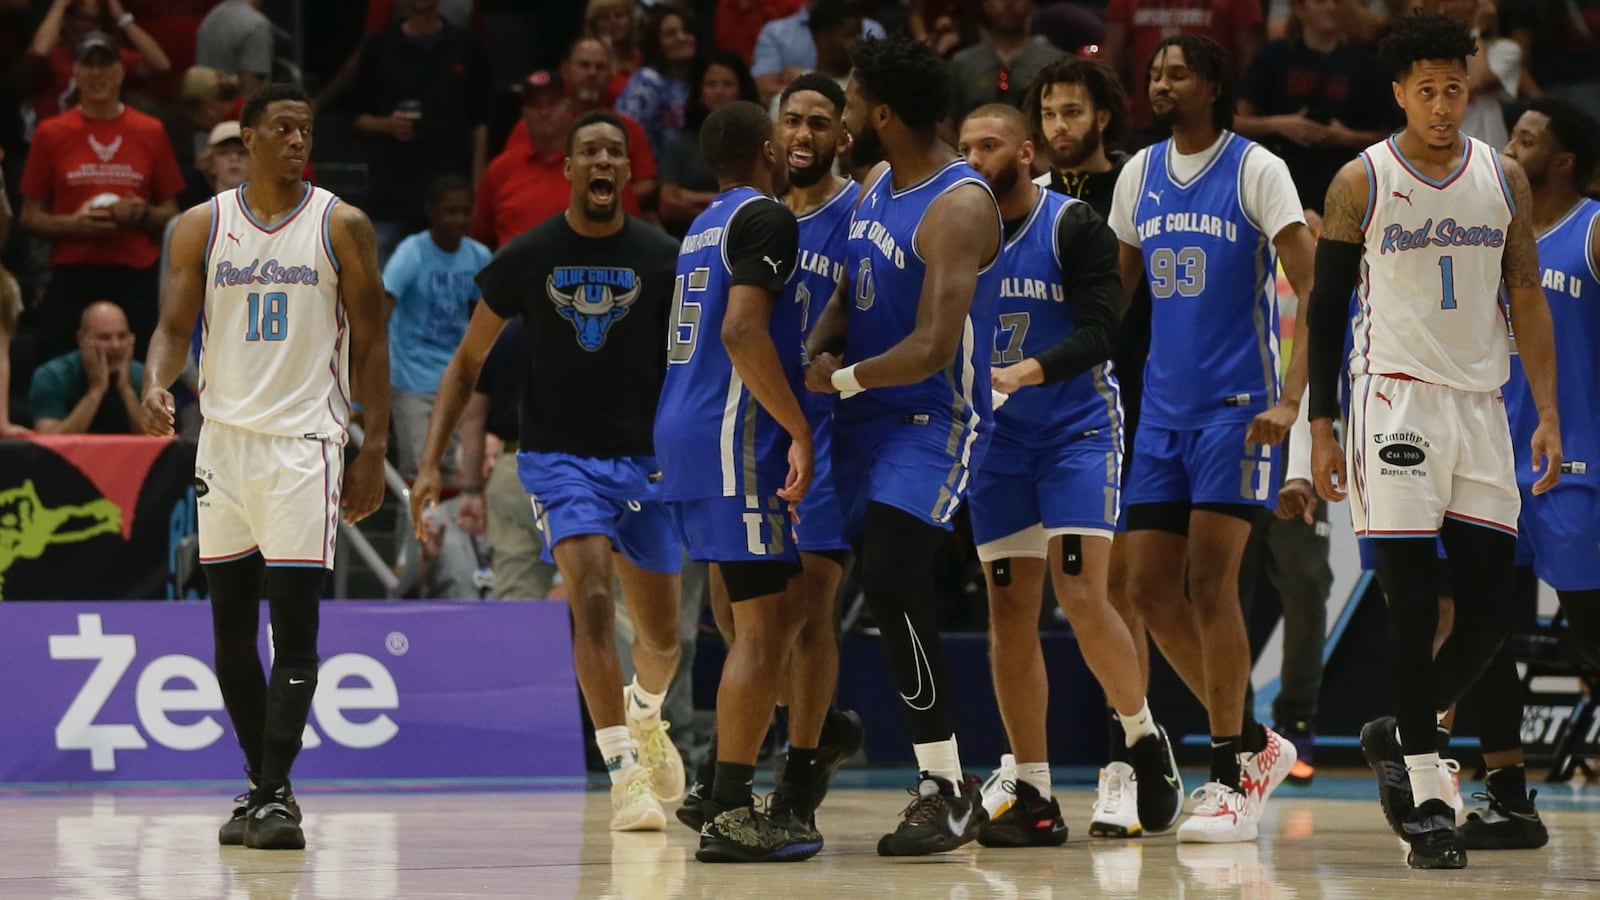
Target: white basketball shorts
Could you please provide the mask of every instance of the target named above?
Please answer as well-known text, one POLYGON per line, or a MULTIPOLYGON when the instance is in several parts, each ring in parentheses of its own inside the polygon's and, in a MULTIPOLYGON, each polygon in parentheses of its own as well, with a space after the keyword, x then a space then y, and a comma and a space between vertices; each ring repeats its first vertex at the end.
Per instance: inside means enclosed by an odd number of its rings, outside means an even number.
POLYGON ((338 500, 342 481, 344 435, 291 437, 265 434, 207 420, 202 428, 196 456, 195 486, 198 517, 199 550, 202 563, 228 562, 259 550, 269 566, 333 568, 339 511, 338 500))
POLYGON ((1355 375, 1352 380, 1351 421, 1347 441, 1351 507, 1354 529, 1358 537, 1428 537, 1436 535, 1446 517, 1516 535, 1521 498, 1515 478, 1513 451, 1503 399, 1499 392, 1469 392, 1435 384, 1385 375, 1355 375))

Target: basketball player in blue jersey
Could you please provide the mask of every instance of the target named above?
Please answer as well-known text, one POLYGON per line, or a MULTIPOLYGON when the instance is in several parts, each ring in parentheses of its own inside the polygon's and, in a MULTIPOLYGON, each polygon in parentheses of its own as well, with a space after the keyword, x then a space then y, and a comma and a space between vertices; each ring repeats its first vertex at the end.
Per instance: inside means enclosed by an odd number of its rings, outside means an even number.
POLYGON ((978 841, 986 846, 1054 846, 1065 842, 1068 831, 1052 792, 1046 741, 1048 686, 1038 628, 1046 569, 1087 662, 1121 719, 1136 775, 1143 828, 1091 828, 1091 835, 1126 837, 1171 828, 1181 811, 1183 793, 1170 748, 1146 703, 1134 638, 1106 595, 1111 536, 1119 518, 1122 418, 1119 386, 1110 361, 1120 289, 1117 238, 1088 204, 1041 188, 1029 179, 1034 152, 1027 118, 1008 104, 989 104, 972 111, 961 125, 958 149, 993 189, 1006 227, 991 378, 999 400, 990 447, 972 478, 970 505, 973 534, 989 585, 991 661, 996 693, 1017 770, 1008 780, 1015 799, 980 829, 978 841))
POLYGON ((1275 271, 1279 257, 1298 295, 1308 295, 1314 247, 1286 166, 1277 156, 1228 130, 1234 112, 1231 73, 1217 43, 1199 35, 1178 35, 1162 40, 1148 61, 1150 100, 1158 120, 1170 126, 1172 137, 1134 155, 1118 178, 1110 223, 1120 239, 1123 289, 1130 293, 1144 275, 1152 297, 1152 329, 1141 424, 1133 449, 1135 467, 1126 486, 1129 593, 1140 606, 1157 644, 1179 672, 1201 670, 1211 733, 1211 774, 1199 793, 1201 803, 1177 831, 1179 841, 1223 843, 1254 840, 1266 800, 1292 768, 1296 753, 1287 739, 1255 723, 1244 707, 1251 655, 1238 593, 1239 563, 1257 513, 1274 505, 1279 478, 1277 447, 1295 420, 1305 380, 1304 341, 1298 341, 1280 392, 1275 271))
POLYGON ((484 294, 441 381, 411 496, 413 520, 421 529, 422 513, 440 494, 439 464, 472 393, 485 359, 509 317, 522 316, 531 351, 523 400, 517 470, 544 536, 544 559, 557 565, 567 586, 573 624, 574 667, 610 777, 613 831, 663 830, 666 820, 660 803, 677 801, 684 794, 684 768, 661 717, 661 704, 678 667, 681 550, 670 512, 658 494, 652 428, 665 366, 665 332, 672 302, 677 243, 659 230, 625 214, 618 199, 629 180, 628 137, 621 120, 607 111, 592 111, 579 116, 568 131, 566 175, 571 183, 568 208, 505 244, 476 278, 484 294), (624 687, 615 645, 613 583, 619 580, 635 629, 633 682, 624 687))
POLYGON ((300 746, 318 677, 318 606, 333 561, 339 520, 352 525, 375 511, 384 497, 383 468, 389 409, 389 378, 383 290, 372 224, 364 213, 300 178, 312 146, 312 108, 300 87, 273 83, 252 94, 241 112, 242 138, 250 154, 252 181, 183 213, 174 229, 158 329, 151 338, 143 400, 146 433, 167 436, 174 430, 171 386, 182 370, 198 318, 205 332, 200 356, 201 407, 205 420, 195 463, 200 552, 211 595, 216 671, 224 703, 246 759, 250 788, 218 835, 221 844, 267 849, 301 849, 306 843, 288 776, 300 746), (342 461, 352 400, 361 404, 366 440, 347 469, 342 461), (273 655, 269 681, 258 654, 259 606, 264 587, 271 615, 273 655))
POLYGON ((865 596, 884 637, 897 690, 906 705, 920 777, 901 824, 877 844, 881 856, 919 855, 950 850, 972 840, 985 816, 974 779, 964 777, 947 707, 950 689, 943 685, 932 579, 933 561, 985 446, 992 423, 989 377, 1001 234, 998 210, 985 181, 936 136, 936 128, 948 109, 945 65, 927 45, 899 36, 854 44, 844 118, 856 163, 875 163, 850 224, 843 279, 807 339, 807 384, 812 390, 841 394, 834 411, 833 460, 836 493, 847 506, 847 534, 863 536, 862 579, 865 596))
MULTIPOLYGON (((1600 462, 1600 328, 1600 202, 1582 196, 1580 187, 1590 183, 1600 159, 1600 125, 1572 103, 1548 96, 1534 100, 1515 125, 1504 155, 1523 166, 1532 192, 1531 225, 1537 237, 1542 286, 1551 310, 1559 362, 1557 395, 1564 460, 1561 481, 1547 493, 1533 494, 1535 477, 1528 450, 1539 420, 1528 378, 1513 345, 1509 379, 1503 390, 1512 437, 1522 507, 1518 522, 1518 565, 1530 565, 1539 578, 1554 588, 1580 652, 1593 664, 1600 665, 1600 462)), ((1549 836, 1527 789, 1522 747, 1523 689, 1514 661, 1503 648, 1461 703, 1476 714, 1487 777, 1482 807, 1456 830, 1465 850, 1543 847, 1549 836)))
MULTIPOLYGON (((832 396, 804 391, 799 398, 813 431, 814 465, 810 488, 797 507, 793 531, 803 571, 790 588, 788 604, 803 618, 780 686, 779 703, 788 705, 788 753, 770 810, 774 815, 795 813, 813 827, 815 810, 825 795, 833 771, 860 748, 863 734, 858 714, 832 708, 838 672, 838 647, 834 627, 834 602, 850 550, 831 476, 832 396)), ((800 258, 778 304, 800 308, 807 332, 842 277, 845 237, 859 186, 833 172, 834 161, 848 143, 841 119, 844 93, 835 80, 808 72, 789 83, 779 97, 779 117, 772 130, 777 151, 786 164, 789 188, 780 198, 798 220, 800 258)), ((677 817, 698 832, 703 822, 700 802, 708 797, 717 759, 717 743, 714 737, 677 817)), ((714 583, 711 598, 719 627, 727 636, 733 633, 724 594, 714 583)))
POLYGON ((688 228, 678 260, 667 372, 656 417, 655 442, 663 473, 662 495, 672 504, 689 557, 708 563, 730 602, 734 628, 717 695, 718 754, 709 798, 701 802, 703 822, 697 859, 706 862, 762 862, 806 859, 822 848, 822 837, 799 817, 776 817, 755 808, 751 789, 757 756, 778 698, 778 691, 802 617, 791 612, 787 591, 800 567, 789 524, 790 508, 805 496, 813 464, 812 431, 800 403, 803 310, 779 301, 798 256, 798 228, 792 213, 771 196, 785 166, 772 142, 772 122, 760 105, 740 101, 716 109, 700 129, 701 152, 719 181, 720 192, 688 228))
POLYGON ((1363 727, 1362 747, 1377 776, 1384 813, 1409 844, 1408 864, 1415 868, 1462 868, 1468 861, 1445 792, 1448 778, 1439 754, 1435 715, 1457 701, 1491 662, 1506 636, 1507 606, 1514 593, 1514 566, 1521 498, 1502 388, 1509 376, 1510 347, 1498 295, 1502 280, 1536 420, 1525 440, 1528 472, 1543 474, 1528 490, 1538 497, 1557 485, 1563 460, 1551 315, 1541 282, 1530 180, 1519 164, 1458 131, 1469 97, 1467 59, 1476 45, 1466 28, 1436 14, 1399 18, 1379 49, 1394 74, 1394 97, 1406 116, 1406 128, 1344 166, 1329 188, 1310 304, 1312 469, 1319 494, 1331 502, 1344 496, 1346 461, 1333 436, 1348 296, 1360 284, 1355 349, 1348 359, 1351 510, 1357 534, 1371 543, 1388 606, 1388 665, 1394 714, 1363 727), (1436 544, 1442 540, 1456 597, 1453 631, 1437 652, 1436 544))

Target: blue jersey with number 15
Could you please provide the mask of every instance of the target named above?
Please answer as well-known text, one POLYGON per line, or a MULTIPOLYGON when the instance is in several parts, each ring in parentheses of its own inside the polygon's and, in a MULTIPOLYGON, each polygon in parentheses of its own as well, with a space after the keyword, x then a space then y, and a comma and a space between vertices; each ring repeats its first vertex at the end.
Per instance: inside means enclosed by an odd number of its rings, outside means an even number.
POLYGON ((1133 221, 1138 230, 1153 304, 1151 348, 1145 372, 1142 420, 1166 429, 1192 429, 1249 419, 1278 402, 1280 389, 1275 258, 1271 241, 1250 218, 1242 206, 1240 183, 1247 154, 1261 151, 1255 143, 1229 133, 1211 163, 1187 182, 1179 182, 1169 168, 1170 138, 1148 149, 1133 221))
MULTIPOLYGON (((654 446, 663 476, 663 500, 771 495, 785 485, 789 436, 757 402, 733 366, 721 339, 734 268, 728 256, 729 230, 737 214, 748 205, 778 202, 750 187, 741 187, 722 192, 693 222, 683 242, 677 267, 671 332, 668 336, 668 366, 655 421, 654 446)), ((796 304, 775 303, 768 328, 792 390, 802 392, 801 310, 796 304)))

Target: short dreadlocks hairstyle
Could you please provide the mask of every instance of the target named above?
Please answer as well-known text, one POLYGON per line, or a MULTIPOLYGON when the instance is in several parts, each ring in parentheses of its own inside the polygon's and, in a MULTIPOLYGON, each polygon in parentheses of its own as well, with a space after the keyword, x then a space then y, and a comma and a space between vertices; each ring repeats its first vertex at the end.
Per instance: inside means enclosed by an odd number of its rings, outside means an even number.
POLYGON ((1548 129, 1562 150, 1575 156, 1573 173, 1575 188, 1582 193, 1592 180, 1600 160, 1600 123, 1572 102, 1546 93, 1529 104, 1529 111, 1543 114, 1549 118, 1548 129))
POLYGON ((864 38, 854 43, 851 50, 853 76, 861 91, 875 101, 887 105, 909 128, 929 133, 949 114, 951 103, 946 64, 928 45, 907 35, 896 34, 885 38, 864 38))
POLYGON ((1386 37, 1381 40, 1378 47, 1379 56, 1397 82, 1406 77, 1417 62, 1432 60, 1453 60, 1465 64, 1466 59, 1477 52, 1476 42, 1466 26, 1442 15, 1421 13, 1397 19, 1386 37))
POLYGON ((1216 86, 1217 96, 1213 104, 1213 125, 1219 129, 1232 129, 1235 105, 1235 86, 1232 70, 1222 46, 1211 38, 1196 33, 1181 33, 1166 37, 1156 46, 1146 62, 1146 74, 1150 71, 1158 57, 1169 47, 1176 47, 1182 51, 1186 66, 1202 78, 1216 86))
POLYGON ((1024 96, 1022 108, 1032 130, 1037 133, 1042 131, 1042 96, 1046 88, 1064 84, 1082 84, 1089 95, 1095 111, 1103 110, 1109 113, 1109 119, 1102 135, 1107 144, 1114 145, 1127 135, 1129 124, 1129 107, 1127 97, 1116 74, 1103 62, 1067 55, 1045 66, 1028 86, 1024 96))

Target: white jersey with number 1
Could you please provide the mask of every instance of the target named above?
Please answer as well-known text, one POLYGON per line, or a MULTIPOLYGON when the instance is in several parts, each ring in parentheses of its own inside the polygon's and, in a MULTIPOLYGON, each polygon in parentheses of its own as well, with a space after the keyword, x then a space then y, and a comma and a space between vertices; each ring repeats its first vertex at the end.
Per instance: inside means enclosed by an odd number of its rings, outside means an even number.
POLYGON ((1498 151, 1481 141, 1467 137, 1459 165, 1445 180, 1435 182, 1404 159, 1393 137, 1367 148, 1360 156, 1370 185, 1363 225, 1365 251, 1358 293, 1360 305, 1351 360, 1351 374, 1394 375, 1472 392, 1496 391, 1508 379, 1510 349, 1498 296, 1505 245, 1514 208, 1498 151))
POLYGON ((258 221, 244 204, 244 186, 212 198, 210 235, 205 256, 205 287, 200 364, 201 412, 207 420, 269 435, 319 438, 342 443, 350 416, 347 325, 339 288, 338 265, 328 231, 331 209, 340 201, 333 193, 308 185, 299 206, 271 228, 258 221))

